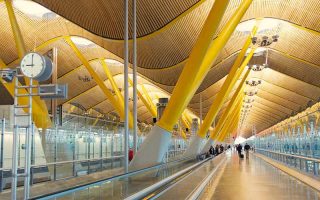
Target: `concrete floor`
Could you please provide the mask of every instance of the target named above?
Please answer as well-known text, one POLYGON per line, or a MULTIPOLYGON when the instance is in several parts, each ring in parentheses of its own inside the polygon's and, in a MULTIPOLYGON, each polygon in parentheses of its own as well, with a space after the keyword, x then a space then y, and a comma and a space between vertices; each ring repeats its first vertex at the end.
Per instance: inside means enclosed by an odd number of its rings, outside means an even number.
POLYGON ((215 186, 213 183, 211 188, 207 188, 207 190, 213 190, 213 195, 209 197, 204 195, 202 199, 229 200, 288 200, 320 200, 320 196, 319 192, 300 182, 262 160, 251 154, 249 159, 239 159, 236 153, 230 153, 227 157, 227 164, 225 168, 221 170, 222 176, 215 186))

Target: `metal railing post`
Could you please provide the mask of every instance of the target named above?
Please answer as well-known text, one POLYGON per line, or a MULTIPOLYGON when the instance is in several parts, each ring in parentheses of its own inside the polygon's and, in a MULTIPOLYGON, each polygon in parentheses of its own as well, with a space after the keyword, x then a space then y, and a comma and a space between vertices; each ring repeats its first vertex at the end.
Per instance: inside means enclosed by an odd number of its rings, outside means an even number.
POLYGON ((91 159, 90 152, 91 154, 90 149, 91 147, 90 142, 91 129, 89 135, 89 140, 87 140, 88 144, 87 147, 88 145, 88 149, 87 154, 88 152, 87 159, 88 157, 87 162, 87 174, 91 173, 90 172, 90 157, 91 159))
POLYGON ((103 140, 102 142, 103 135, 104 133, 102 128, 100 135, 100 171, 102 171, 103 163, 103 158, 102 160, 103 154, 103 150, 102 152, 103 144, 103 140))
MULTIPOLYGON (((12 173, 11 192, 11 199, 14 200, 16 199, 17 187, 17 178, 18 158, 18 147, 17 143, 18 127, 17 123, 16 116, 14 116, 13 125, 14 123, 13 137, 12 156, 12 173)), ((19 82, 17 77, 15 77, 15 81, 14 98, 14 105, 17 105, 18 103, 17 97, 18 91, 17 87, 18 87, 19 82)), ((14 111, 14 115, 17 115, 16 110, 15 108, 14 111)))
MULTIPOLYGON (((4 141, 5 125, 5 121, 6 121, 4 117, 1 121, 2 121, 1 134, 0 152, 0 168, 3 168, 4 166, 4 141)), ((0 170, 0 192, 4 191, 3 190, 3 172, 4 171, 0 170)))
POLYGON ((129 13, 128 12, 129 0, 124 0, 124 8, 125 18, 124 23, 125 21, 124 30, 124 105, 125 109, 124 128, 125 128, 124 135, 124 169, 125 173, 128 173, 129 157, 128 158, 129 146, 128 148, 129 142, 129 93, 128 89, 129 85, 128 80, 129 60, 128 41, 128 17, 129 13))
POLYGON ((136 0, 133 0, 133 6, 132 4, 133 10, 133 121, 134 119, 133 126, 133 151, 135 156, 137 149, 137 130, 138 132, 137 125, 137 82, 137 43, 136 39, 137 35, 136 26, 136 0))
POLYGON ((113 155, 114 157, 114 151, 113 153, 114 149, 114 132, 111 137, 111 150, 110 155, 111 153, 111 168, 113 168, 113 164, 114 160, 113 155))
MULTIPOLYGON (((31 134, 32 132, 31 137, 31 165, 34 165, 35 163, 35 143, 34 139, 35 141, 34 132, 35 128, 33 127, 35 127, 34 122, 32 122, 31 129, 32 129, 31 134)), ((33 185, 33 167, 31 167, 30 170, 30 184, 33 185)))
POLYGON ((73 158, 72 167, 72 171, 74 178, 76 175, 76 162, 75 164, 76 156, 76 140, 75 138, 76 134, 76 130, 73 135, 73 149, 72 147, 73 153, 73 158))
MULTIPOLYGON (((56 124, 55 129, 55 136, 54 151, 54 162, 56 163, 57 161, 57 140, 58 128, 56 124)), ((56 165, 55 163, 54 165, 54 181, 57 180, 57 172, 56 165)))

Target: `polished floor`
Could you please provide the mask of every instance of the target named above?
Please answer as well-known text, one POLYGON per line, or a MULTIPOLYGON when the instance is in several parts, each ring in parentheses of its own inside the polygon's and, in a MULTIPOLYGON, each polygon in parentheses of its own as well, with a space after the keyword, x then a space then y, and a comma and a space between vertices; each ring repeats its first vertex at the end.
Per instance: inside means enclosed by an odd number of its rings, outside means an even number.
POLYGON ((224 169, 221 169, 221 179, 212 181, 218 181, 216 184, 212 183, 208 190, 205 194, 214 194, 211 196, 204 195, 202 199, 227 200, 301 200, 320 200, 320 193, 272 166, 261 159, 251 154, 248 159, 239 159, 236 153, 229 153, 227 156, 227 163, 224 169))

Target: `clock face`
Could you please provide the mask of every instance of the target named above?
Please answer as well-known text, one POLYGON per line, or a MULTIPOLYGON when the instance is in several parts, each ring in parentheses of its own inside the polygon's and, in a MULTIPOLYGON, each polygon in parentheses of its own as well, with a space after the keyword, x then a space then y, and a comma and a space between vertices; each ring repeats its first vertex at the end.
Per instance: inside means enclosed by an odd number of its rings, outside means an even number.
POLYGON ((45 67, 45 60, 40 54, 36 53, 30 53, 26 55, 25 55, 21 62, 20 66, 21 68, 21 72, 26 76, 30 78, 36 78, 42 75, 44 71, 45 67))

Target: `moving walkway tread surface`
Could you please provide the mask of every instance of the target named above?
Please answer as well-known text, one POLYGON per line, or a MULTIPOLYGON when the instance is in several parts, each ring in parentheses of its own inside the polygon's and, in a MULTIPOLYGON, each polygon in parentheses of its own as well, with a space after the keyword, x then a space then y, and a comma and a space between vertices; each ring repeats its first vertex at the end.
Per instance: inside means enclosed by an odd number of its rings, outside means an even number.
POLYGON ((164 200, 173 199, 187 199, 202 182, 210 173, 211 172, 217 168, 219 168, 220 165, 224 163, 226 155, 223 153, 216 157, 203 164, 203 165, 196 169, 182 180, 160 196, 158 199, 164 200))
MULTIPOLYGON (((140 174, 137 174, 129 178, 120 179, 116 179, 109 181, 105 183, 100 186, 94 186, 87 189, 68 194, 56 199, 123 199, 128 196, 141 190, 171 175, 196 163, 196 160, 183 160, 185 161, 171 162, 166 165, 160 168, 149 170, 140 174)), ((63 181, 64 180, 39 184, 32 186, 31 191, 31 197, 33 198, 40 195, 52 193, 56 191, 66 190, 72 187, 90 182, 97 180, 103 179, 104 176, 111 177, 114 175, 118 175, 123 172, 122 168, 112 170, 107 170, 102 172, 94 173, 89 175, 81 176, 67 180, 63 181)), ((0 199, 4 200, 8 199, 9 200, 11 195, 9 190, 0 194, 0 199)), ((18 199, 23 198, 23 188, 19 188, 18 193, 18 199)))
POLYGON ((230 200, 304 200, 320 200, 320 193, 308 186, 269 164, 263 160, 251 154, 249 159, 239 159, 236 153, 227 155, 227 164, 220 179, 215 187, 207 187, 206 190, 214 190, 213 195, 210 197, 204 195, 211 192, 204 192, 201 199, 230 200))

